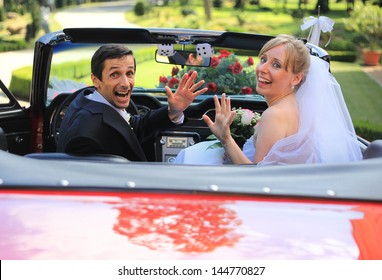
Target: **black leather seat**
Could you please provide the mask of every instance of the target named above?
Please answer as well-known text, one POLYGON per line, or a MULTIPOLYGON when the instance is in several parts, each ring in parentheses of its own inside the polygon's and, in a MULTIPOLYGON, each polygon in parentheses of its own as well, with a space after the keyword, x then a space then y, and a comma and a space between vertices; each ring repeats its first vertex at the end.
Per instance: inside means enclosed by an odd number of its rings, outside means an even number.
POLYGON ((375 140, 369 144, 364 153, 364 157, 362 158, 366 159, 382 157, 382 140, 375 140))
POLYGON ((2 128, 0 126, 0 150, 8 151, 8 146, 6 137, 4 132, 2 128))

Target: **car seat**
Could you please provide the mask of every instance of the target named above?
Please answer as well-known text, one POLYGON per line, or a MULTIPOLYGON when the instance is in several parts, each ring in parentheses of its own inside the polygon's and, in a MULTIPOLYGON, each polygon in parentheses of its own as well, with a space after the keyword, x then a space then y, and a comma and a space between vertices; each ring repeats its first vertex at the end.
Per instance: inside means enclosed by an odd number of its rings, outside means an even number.
POLYGON ((364 154, 363 158, 366 159, 382 157, 382 141, 381 139, 379 140, 375 140, 369 144, 364 153, 364 154))
POLYGON ((8 151, 8 146, 6 137, 4 132, 2 128, 0 126, 0 150, 8 151))

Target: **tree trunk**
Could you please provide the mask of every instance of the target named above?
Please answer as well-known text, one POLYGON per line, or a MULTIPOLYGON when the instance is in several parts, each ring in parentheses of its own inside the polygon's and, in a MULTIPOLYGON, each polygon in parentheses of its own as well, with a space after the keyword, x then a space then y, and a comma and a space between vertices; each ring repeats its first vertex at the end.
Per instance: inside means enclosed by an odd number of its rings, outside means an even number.
POLYGON ((329 0, 317 0, 316 9, 316 11, 320 13, 320 14, 324 14, 329 12, 330 11, 329 4, 329 0))
POLYGON ((205 16, 207 20, 211 20, 211 1, 209 0, 204 0, 204 2, 205 16))
POLYGON ((245 8, 245 2, 247 1, 243 0, 235 0, 235 4, 234 7, 235 9, 239 9, 244 10, 245 8))

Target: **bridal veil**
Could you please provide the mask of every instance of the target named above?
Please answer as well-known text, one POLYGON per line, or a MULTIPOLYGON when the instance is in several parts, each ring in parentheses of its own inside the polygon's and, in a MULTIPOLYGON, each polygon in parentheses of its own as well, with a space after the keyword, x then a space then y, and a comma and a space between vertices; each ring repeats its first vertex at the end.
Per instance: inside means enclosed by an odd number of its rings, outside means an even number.
POLYGON ((317 163, 339 163, 360 160, 362 156, 351 118, 344 100, 340 86, 329 70, 329 63, 321 58, 311 55, 311 64, 305 81, 298 90, 296 94, 299 105, 300 117, 300 126, 297 134, 281 140, 276 143, 265 158, 259 164, 317 163))

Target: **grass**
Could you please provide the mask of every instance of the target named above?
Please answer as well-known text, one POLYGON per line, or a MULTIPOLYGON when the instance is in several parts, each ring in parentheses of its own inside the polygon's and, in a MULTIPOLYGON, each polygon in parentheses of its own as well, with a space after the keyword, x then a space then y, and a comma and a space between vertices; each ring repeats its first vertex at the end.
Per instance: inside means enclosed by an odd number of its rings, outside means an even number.
POLYGON ((380 86, 363 71, 360 65, 352 63, 333 62, 331 67, 333 74, 341 86, 344 96, 346 102, 353 120, 364 123, 374 124, 382 130, 382 115, 381 111, 382 105, 382 90, 380 86))

